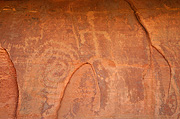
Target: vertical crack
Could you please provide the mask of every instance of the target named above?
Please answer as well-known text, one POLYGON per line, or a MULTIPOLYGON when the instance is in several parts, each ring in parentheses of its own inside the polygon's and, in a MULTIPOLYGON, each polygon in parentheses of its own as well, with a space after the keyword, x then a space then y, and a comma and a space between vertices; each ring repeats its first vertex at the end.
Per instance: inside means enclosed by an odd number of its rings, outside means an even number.
MULTIPOLYGON (((9 81, 5 82, 8 83, 5 85, 9 85, 10 83, 10 86, 6 86, 10 88, 9 89, 8 91, 11 91, 10 93, 8 92, 7 91, 7 95, 9 93, 10 97, 11 98, 16 98, 16 102, 14 99, 15 103, 14 101, 15 105, 14 112, 14 118, 17 119, 18 110, 19 96, 19 89, 17 80, 17 76, 16 69, 13 62, 12 61, 8 52, 6 49, 0 46, 0 56, 1 54, 0 59, 1 63, 3 63, 4 61, 2 60, 6 60, 5 63, 9 62, 8 63, 8 66, 7 64, 5 66, 9 67, 6 69, 3 68, 3 71, 1 72, 5 71, 6 73, 6 70, 9 70, 8 74, 7 72, 6 75, 10 75, 4 78, 9 81), (12 92, 15 93, 13 95, 12 92), (13 89, 13 91, 11 90, 13 89), (7 78, 9 79, 6 79, 7 78)), ((2 77, 0 77, 0 79, 3 79, 4 81, 3 76, 0 74, 2 77)), ((9 106, 11 105, 6 104, 9 106)), ((8 110, 11 111, 13 110, 8 110)), ((6 88, 5 89, 6 91, 6 88)))
POLYGON ((170 79, 168 89, 168 97, 169 95, 170 90, 171 86, 172 76, 172 71, 170 63, 163 53, 157 48, 153 45, 148 31, 144 24, 143 23, 137 11, 137 9, 134 5, 130 0, 125 0, 125 2, 127 2, 132 10, 133 10, 135 17, 139 24, 143 29, 146 34, 147 39, 149 44, 150 52, 150 65, 149 65, 151 68, 152 64, 152 52, 153 48, 162 56, 168 65, 170 72, 170 79))
POLYGON ((12 60, 10 57, 9 53, 8 52, 5 48, 3 48, 7 53, 7 54, 14 69, 15 73, 15 80, 16 78, 15 82, 17 87, 16 86, 17 92, 17 99, 15 113, 15 119, 17 119, 18 110, 19 98, 19 89, 17 79, 17 74, 16 69, 12 60))

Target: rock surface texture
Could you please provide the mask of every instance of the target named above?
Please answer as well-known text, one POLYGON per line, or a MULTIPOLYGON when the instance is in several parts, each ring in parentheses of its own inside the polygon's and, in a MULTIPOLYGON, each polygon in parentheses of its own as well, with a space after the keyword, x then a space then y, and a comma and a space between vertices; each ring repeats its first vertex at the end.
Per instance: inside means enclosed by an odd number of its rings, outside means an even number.
POLYGON ((5 49, 4 49, 0 47, 0 119, 14 119, 15 115, 16 117, 16 113, 18 98, 18 89, 17 85, 16 74, 15 69, 10 59, 8 54, 5 49))
POLYGON ((180 0, 43 0, 9 0, 7 1, 0 1, 0 45, 8 51, 0 48, 0 118, 4 119, 8 118, 27 119, 137 119, 180 119, 180 33, 180 0), (10 61, 7 51, 12 59, 10 61), (17 73, 17 84, 16 77, 15 73, 17 73))

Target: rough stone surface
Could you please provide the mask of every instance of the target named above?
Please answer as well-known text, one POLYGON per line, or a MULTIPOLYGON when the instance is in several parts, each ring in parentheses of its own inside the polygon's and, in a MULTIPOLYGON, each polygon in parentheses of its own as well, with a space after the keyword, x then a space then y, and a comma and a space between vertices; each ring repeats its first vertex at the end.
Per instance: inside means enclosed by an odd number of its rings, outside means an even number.
MULTIPOLYGON (((145 119, 155 119, 180 118, 180 95, 179 91, 180 83, 180 31, 180 4, 179 0, 43 0, 45 1, 37 0, 13 0, 9 1, 0 1, 0 45, 7 50, 16 69, 19 90, 19 95, 16 118, 21 119, 112 119, 136 118, 145 119)), ((14 86, 15 95, 17 90, 14 86)))
POLYGON ((15 69, 10 59, 8 54, 5 49, 4 49, 0 47, 0 119, 14 119, 15 115, 16 117, 16 113, 18 98, 18 89, 17 85, 16 74, 15 69))

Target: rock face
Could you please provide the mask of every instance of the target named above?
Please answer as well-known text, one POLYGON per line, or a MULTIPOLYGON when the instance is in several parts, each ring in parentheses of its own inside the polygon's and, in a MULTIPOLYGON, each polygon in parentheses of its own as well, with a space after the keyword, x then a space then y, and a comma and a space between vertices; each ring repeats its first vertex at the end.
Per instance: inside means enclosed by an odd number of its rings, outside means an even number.
POLYGON ((98 113, 100 106, 100 91, 98 83, 97 78, 92 68, 91 64, 84 64, 75 72, 73 74, 70 81, 69 82, 64 93, 66 94, 63 98, 61 102, 61 107, 58 112, 58 117, 59 119, 64 118, 83 118, 81 119, 88 118, 94 118, 91 116, 95 115, 94 116, 98 113))
POLYGON ((180 2, 177 0, 89 0, 38 0, 18 1, 13 0, 9 1, 0 1, 0 45, 8 51, 16 69, 19 91, 19 95, 17 91, 16 79, 13 65, 7 57, 7 54, 3 49, 0 58, 0 62, 2 59, 2 68, 0 70, 3 77, 12 77, 5 80, 6 82, 1 85, 6 87, 0 88, 3 96, 0 97, 0 113, 0 117, 5 118, 8 116, 11 118, 26 119, 111 119, 138 118, 142 119, 167 118, 179 118, 180 114, 180 95, 179 91, 180 83, 180 70, 179 66, 180 58, 180 2), (3 98, 1 98, 12 95, 12 100, 7 103, 12 106, 4 107, 3 98), (17 93, 18 95, 18 105, 16 108, 17 100, 17 93), (10 114, 6 115, 6 108, 10 114), (8 96, 5 92, 11 92, 8 96), (17 115, 14 114, 17 108, 17 115), (11 68, 4 67, 9 65, 11 68), (7 65, 3 64, 7 61, 7 65), (2 73, 5 71, 10 73, 2 73))
POLYGON ((16 74, 15 69, 10 59, 8 54, 7 53, 4 49, 0 47, 0 119, 14 119, 15 115, 16 117, 16 113, 18 98, 18 90, 16 78, 16 74))

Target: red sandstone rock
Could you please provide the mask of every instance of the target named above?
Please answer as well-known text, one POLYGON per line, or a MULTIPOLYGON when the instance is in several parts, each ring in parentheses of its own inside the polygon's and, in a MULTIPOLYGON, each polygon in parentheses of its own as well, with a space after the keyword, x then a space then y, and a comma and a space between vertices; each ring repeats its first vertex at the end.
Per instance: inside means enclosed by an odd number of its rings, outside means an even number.
POLYGON ((179 64, 180 60, 179 38, 180 14, 180 4, 178 0, 166 1, 168 0, 100 0, 52 0, 42 1, 31 0, 27 1, 0 1, 1 10, 0 15, 0 44, 9 51, 17 72, 19 91, 19 100, 17 112, 17 118, 22 119, 52 119, 91 118, 106 119, 112 118, 116 119, 131 118, 179 118, 180 100, 179 88, 180 86, 179 64), (80 92, 86 90, 86 92, 80 92))
POLYGON ((61 102, 60 108, 58 112, 58 117, 59 119, 64 118, 80 118, 84 119, 85 118, 89 118, 96 117, 99 111, 100 107, 100 92, 99 87, 95 73, 90 64, 84 64, 76 71, 72 74, 70 81, 65 90, 63 98, 61 102))
POLYGON ((17 104, 18 100, 18 90, 16 78, 16 74, 14 66, 11 61, 7 52, 2 48, 0 48, 0 119, 15 119, 16 115, 17 104))

